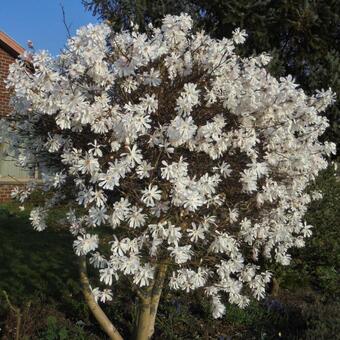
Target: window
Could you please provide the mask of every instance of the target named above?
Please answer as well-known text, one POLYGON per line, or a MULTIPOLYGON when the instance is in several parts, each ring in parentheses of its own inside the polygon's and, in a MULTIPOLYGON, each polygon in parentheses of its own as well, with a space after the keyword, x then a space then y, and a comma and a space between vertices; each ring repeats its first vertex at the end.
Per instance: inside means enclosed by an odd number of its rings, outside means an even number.
POLYGON ((24 181, 31 179, 35 176, 30 173, 30 171, 24 169, 16 165, 16 160, 6 155, 6 145, 4 144, 0 144, 0 182, 11 182, 15 183, 17 181, 21 182, 24 181))

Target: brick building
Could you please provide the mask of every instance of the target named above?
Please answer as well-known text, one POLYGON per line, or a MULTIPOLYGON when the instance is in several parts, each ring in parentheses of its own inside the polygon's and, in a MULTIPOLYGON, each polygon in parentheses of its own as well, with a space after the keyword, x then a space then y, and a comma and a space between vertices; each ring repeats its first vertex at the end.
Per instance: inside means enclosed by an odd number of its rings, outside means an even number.
MULTIPOLYGON (((8 115, 10 111, 9 101, 10 97, 10 93, 6 88, 4 82, 8 73, 9 65, 15 61, 15 60, 24 50, 23 48, 7 35, 4 32, 0 32, 0 116, 2 117, 8 115)), ((0 203, 10 198, 10 193, 13 187, 20 183, 24 183, 28 179, 28 175, 21 169, 15 166, 15 161, 5 156, 4 151, 6 147, 6 144, 0 144, 0 203)))
POLYGON ((0 116, 6 115, 10 112, 9 103, 9 93, 5 86, 4 81, 7 77, 9 65, 14 62, 14 60, 25 50, 20 46, 16 42, 3 32, 0 31, 0 91, 0 116))

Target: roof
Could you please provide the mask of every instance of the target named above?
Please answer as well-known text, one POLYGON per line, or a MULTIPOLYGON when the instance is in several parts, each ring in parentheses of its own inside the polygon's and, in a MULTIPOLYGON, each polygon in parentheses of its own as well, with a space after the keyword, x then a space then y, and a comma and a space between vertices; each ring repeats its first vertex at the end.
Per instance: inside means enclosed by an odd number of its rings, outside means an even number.
POLYGON ((24 48, 23 48, 16 42, 4 32, 0 31, 0 47, 7 51, 8 53, 14 57, 16 57, 24 52, 24 48))

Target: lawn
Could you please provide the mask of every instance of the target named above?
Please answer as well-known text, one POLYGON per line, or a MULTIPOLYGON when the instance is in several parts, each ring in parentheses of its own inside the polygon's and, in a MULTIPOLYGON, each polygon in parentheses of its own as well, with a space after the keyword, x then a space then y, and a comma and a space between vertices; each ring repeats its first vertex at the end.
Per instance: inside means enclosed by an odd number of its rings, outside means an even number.
POLYGON ((1 205, 0 210, 0 324, 5 339, 10 339, 13 334, 17 316, 9 307, 5 294, 14 307, 20 307, 23 321, 21 330, 23 339, 25 334, 29 340, 35 336, 40 339, 53 339, 44 331, 52 331, 70 334, 68 328, 72 328, 77 321, 75 316, 79 315, 79 320, 88 318, 87 308, 83 302, 78 281, 78 271, 75 256, 72 249, 72 240, 71 235, 59 231, 49 230, 39 233, 33 230, 29 222, 27 214, 19 212, 11 205, 1 205), (58 329, 57 323, 61 324, 58 329))
MULTIPOLYGON (((72 249, 72 242, 71 235, 51 230, 38 233, 33 230, 27 218, 26 214, 15 215, 10 213, 4 207, 0 213, 0 241, 1 245, 0 252, 0 277, 3 278, 0 282, 0 289, 5 291, 16 300, 19 296, 28 299, 32 298, 38 294, 43 294, 49 297, 56 297, 68 287, 68 282, 77 279, 77 269, 72 249)), ((19 303, 20 301, 15 300, 12 302, 19 303)))

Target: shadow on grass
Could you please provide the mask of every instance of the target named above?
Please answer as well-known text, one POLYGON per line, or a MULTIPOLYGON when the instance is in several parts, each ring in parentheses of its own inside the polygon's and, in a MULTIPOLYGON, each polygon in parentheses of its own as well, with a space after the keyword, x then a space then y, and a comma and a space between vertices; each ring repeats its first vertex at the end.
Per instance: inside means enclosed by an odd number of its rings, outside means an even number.
POLYGON ((73 237, 68 233, 53 228, 48 228, 42 232, 34 231, 31 225, 26 212, 22 213, 16 208, 9 205, 0 205, 0 328, 5 332, 4 339, 11 339, 15 331, 15 318, 4 298, 3 290, 7 293, 12 304, 20 308, 22 315, 22 323, 21 336, 25 339, 60 339, 59 334, 67 334, 69 339, 97 339, 102 338, 102 333, 90 317, 89 312, 83 298, 79 282, 77 260, 72 248, 73 237), (85 326, 77 326, 79 321, 85 326), (99 334, 98 338, 92 331, 99 334))
POLYGON ((61 292, 69 290, 71 284, 77 281, 78 269, 77 271, 76 260, 72 250, 72 240, 70 235, 65 234, 48 230, 39 233, 33 230, 26 215, 14 216, 3 209, 0 213, 0 290, 5 290, 14 302, 20 304, 22 298, 29 299, 39 294, 51 298, 58 299, 61 292))

